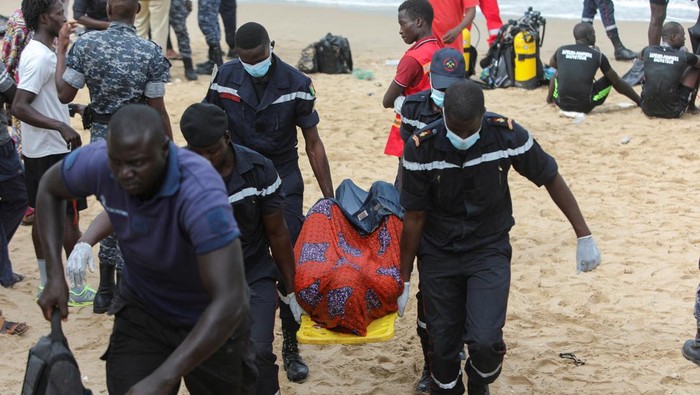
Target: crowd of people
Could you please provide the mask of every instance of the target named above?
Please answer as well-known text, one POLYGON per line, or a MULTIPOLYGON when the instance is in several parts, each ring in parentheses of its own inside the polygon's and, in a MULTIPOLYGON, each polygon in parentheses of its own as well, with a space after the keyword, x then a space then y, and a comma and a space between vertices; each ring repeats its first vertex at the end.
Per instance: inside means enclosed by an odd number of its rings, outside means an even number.
MULTIPOLYGON (((47 321, 56 309, 66 318, 69 306, 92 305, 94 312, 116 316, 105 359, 108 393, 176 393, 183 380, 191 394, 234 393, 269 395, 280 393, 279 369, 273 347, 275 317, 278 306, 282 330, 282 366, 289 381, 304 382, 310 370, 300 354, 296 337, 303 311, 296 299, 294 246, 303 224, 304 178, 299 165, 297 129, 301 129, 306 155, 323 197, 334 197, 331 168, 318 127, 320 117, 315 109, 316 93, 310 78, 274 54, 275 44, 264 26, 251 21, 235 29, 236 0, 198 0, 198 21, 209 49, 207 61, 194 66, 185 20, 192 9, 191 0, 74 0, 74 22, 68 22, 63 0, 25 0, 11 18, 4 38, 0 72, 0 98, 17 121, 15 128, 0 110, 0 188, 2 224, 0 228, 0 284, 8 289, 25 278, 12 270, 7 244, 33 207, 32 237, 40 280, 36 298, 47 321), (181 115, 179 125, 187 147, 176 147, 165 98, 171 69, 168 58, 181 57, 188 81, 211 73, 209 89, 181 115), (82 233, 79 220, 90 196, 95 196, 104 209, 82 233), (99 284, 95 291, 87 282, 86 269, 94 270, 93 246, 99 243, 99 284), (91 136, 88 144, 71 125, 70 118, 78 114, 91 136), (86 105, 73 103, 79 90, 87 87, 91 101, 86 105), (170 25, 176 33, 179 53, 167 50, 170 25), (229 61, 225 63, 218 14, 223 18, 229 61), (78 28, 88 31, 71 41, 78 28)), ((560 173, 556 160, 541 148, 530 132, 507 116, 488 112, 481 86, 468 79, 461 36, 473 23, 477 5, 488 18, 489 42, 494 41, 502 24, 495 0, 405 0, 397 10, 401 37, 408 46, 381 104, 396 111, 384 153, 400 158, 395 184, 405 210, 401 240, 399 315, 403 316, 409 299, 414 260, 418 269, 417 328, 425 365, 415 388, 421 394, 486 394, 501 372, 507 348, 503 336, 510 285, 511 247, 508 234, 514 223, 507 174, 511 168, 545 190, 570 223, 577 239, 576 271, 589 273, 601 263, 601 255, 575 198, 560 173)), ((678 22, 665 22, 656 34, 658 16, 649 23, 649 45, 637 54, 622 45, 612 15, 612 1, 585 1, 582 22, 573 27, 574 44, 558 48, 548 64, 556 69, 545 100, 565 111, 588 113, 605 101, 612 88, 634 101, 648 117, 675 118, 694 111, 700 73, 697 55, 700 23, 689 29, 693 52, 685 49, 685 30, 678 22), (619 76, 597 46, 592 20, 599 9, 618 60, 638 59, 645 69, 641 96, 619 76)), ((7 320, 0 314, 0 333, 23 335, 27 324, 7 320)), ((683 346, 683 356, 700 365, 700 341, 690 340, 683 346)))

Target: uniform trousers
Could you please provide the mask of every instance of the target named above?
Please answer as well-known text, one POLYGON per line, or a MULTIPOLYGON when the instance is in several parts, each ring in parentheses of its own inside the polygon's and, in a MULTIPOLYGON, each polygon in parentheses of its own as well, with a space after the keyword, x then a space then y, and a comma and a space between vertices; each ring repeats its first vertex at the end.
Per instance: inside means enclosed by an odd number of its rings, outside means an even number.
POLYGON ((475 250, 457 253, 440 250, 423 240, 419 253, 419 276, 427 327, 431 344, 430 356, 432 381, 431 394, 463 394, 465 389, 461 374, 461 362, 459 353, 467 343, 469 355, 465 368, 469 381, 478 385, 492 383, 498 377, 506 350, 502 329, 505 323, 510 281, 511 248, 507 234, 496 241, 475 250))
POLYGON ((8 245, 21 222, 28 203, 28 199, 25 181, 22 173, 18 173, 21 169, 21 163, 13 141, 11 139, 0 147, 0 284, 9 286, 15 282, 13 270, 9 255, 8 245))
POLYGON ((255 362, 258 372, 255 395, 275 395, 279 390, 278 374, 279 368, 275 361, 277 357, 273 351, 275 313, 278 303, 278 297, 274 278, 262 278, 249 285, 251 292, 250 304, 252 317, 251 334, 255 351, 255 362))
POLYGON ((148 39, 150 30, 150 39, 158 45, 164 52, 167 45, 167 39, 169 28, 169 17, 171 0, 140 0, 141 7, 136 16, 135 25, 139 36, 148 39))
POLYGON ((614 16, 614 5, 612 0, 584 0, 583 4, 583 8, 581 22, 588 22, 592 23, 598 10, 600 13, 601 19, 605 28, 607 36, 611 38, 619 35, 614 16))

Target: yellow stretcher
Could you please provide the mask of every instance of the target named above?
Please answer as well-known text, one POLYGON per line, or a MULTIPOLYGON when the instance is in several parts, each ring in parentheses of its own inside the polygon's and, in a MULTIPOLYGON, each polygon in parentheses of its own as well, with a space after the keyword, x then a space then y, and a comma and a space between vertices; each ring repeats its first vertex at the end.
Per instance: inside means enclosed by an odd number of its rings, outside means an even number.
POLYGON ((378 342, 386 341, 392 339, 395 333, 395 322, 397 315, 396 311, 388 315, 373 321, 368 327, 366 337, 350 334, 334 332, 326 329, 317 324, 308 315, 303 314, 301 320, 301 326, 297 334, 297 338, 300 343, 309 344, 354 344, 378 342))

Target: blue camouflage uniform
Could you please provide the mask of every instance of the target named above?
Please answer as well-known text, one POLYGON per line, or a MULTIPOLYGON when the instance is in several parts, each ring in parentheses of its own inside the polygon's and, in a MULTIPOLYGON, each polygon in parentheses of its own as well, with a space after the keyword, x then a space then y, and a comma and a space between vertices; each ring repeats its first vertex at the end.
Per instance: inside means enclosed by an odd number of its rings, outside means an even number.
MULTIPOLYGON (((90 94, 91 102, 89 106, 94 115, 90 127, 91 143, 106 138, 107 124, 110 116, 123 106, 130 103, 145 102, 146 98, 159 98, 164 96, 170 65, 160 49, 155 43, 137 36, 135 27, 121 22, 112 22, 107 30, 88 32, 80 36, 68 53, 66 61, 67 68, 62 78, 67 83, 78 90, 87 85, 90 94)), ((100 242, 99 262, 121 268, 123 262, 116 238, 109 237, 100 242)))
POLYGON ((135 27, 121 22, 112 22, 107 30, 88 32, 80 36, 67 55, 67 69, 62 78, 67 83, 78 90, 87 85, 90 92, 91 101, 90 107, 96 118, 90 125, 91 143, 105 138, 109 116, 125 105, 131 103, 144 102, 148 98, 159 98, 164 96, 170 65, 160 49, 155 43, 137 36, 135 27))
POLYGON ((169 16, 170 24, 174 31, 177 39, 178 47, 180 53, 183 58, 192 58, 192 54, 190 40, 188 33, 186 21, 187 17, 190 13, 187 9, 185 5, 186 0, 172 0, 169 16))
POLYGON ((221 4, 221 0, 198 0, 198 23, 201 30, 205 37, 206 43, 210 45, 220 44, 221 34, 218 17, 221 4))

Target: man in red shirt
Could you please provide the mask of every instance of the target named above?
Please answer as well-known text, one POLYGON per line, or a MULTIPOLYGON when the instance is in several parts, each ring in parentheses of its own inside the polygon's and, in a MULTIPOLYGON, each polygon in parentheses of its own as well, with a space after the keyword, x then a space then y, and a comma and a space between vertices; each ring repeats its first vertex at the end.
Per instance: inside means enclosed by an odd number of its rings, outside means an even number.
POLYGON ((442 45, 452 47, 458 50, 463 50, 462 31, 473 23, 476 12, 476 7, 479 3, 479 0, 429 0, 434 10, 434 17, 432 25, 432 30, 442 45))
POLYGON ((399 33, 406 44, 413 44, 404 54, 397 67, 397 73, 387 90, 383 98, 383 107, 388 108, 394 108, 396 112, 395 121, 391 128, 385 149, 385 154, 400 157, 402 156, 404 143, 400 136, 399 130, 401 123, 400 110, 403 99, 407 96, 430 88, 428 73, 433 53, 441 47, 437 39, 433 34, 431 26, 433 22, 433 8, 427 0, 406 0, 399 6, 398 20, 400 27, 399 33))

